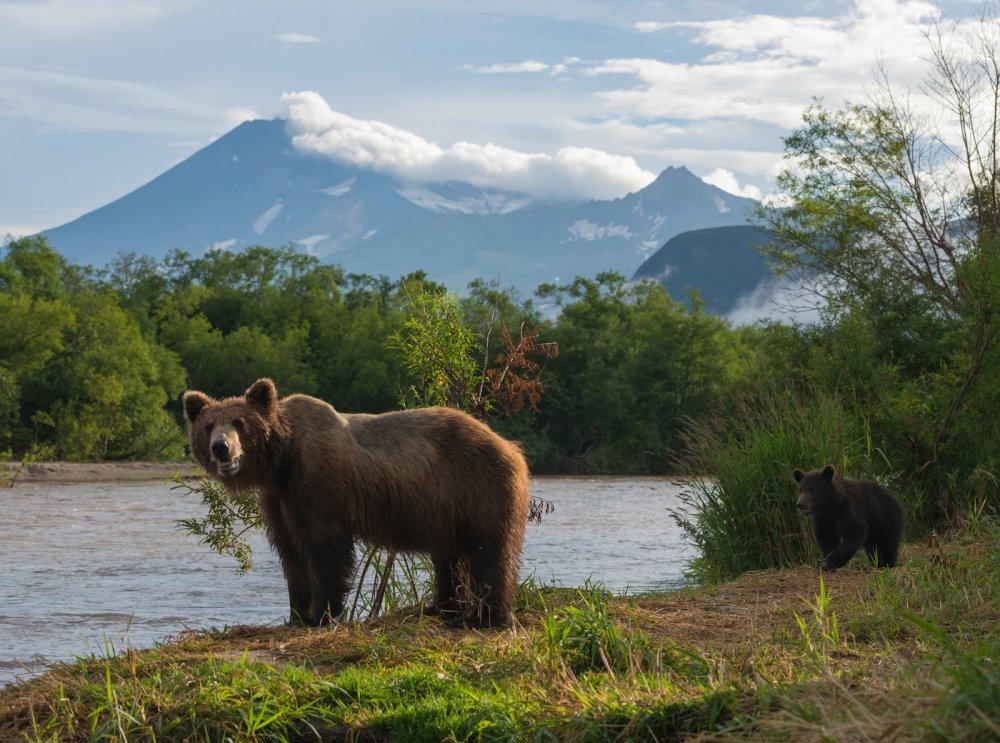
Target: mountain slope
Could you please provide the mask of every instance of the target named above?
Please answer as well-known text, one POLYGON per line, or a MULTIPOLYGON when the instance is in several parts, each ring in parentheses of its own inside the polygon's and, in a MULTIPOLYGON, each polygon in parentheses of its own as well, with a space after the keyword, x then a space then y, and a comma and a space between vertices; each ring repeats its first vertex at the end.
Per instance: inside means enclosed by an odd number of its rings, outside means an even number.
POLYGON ((673 298, 683 299, 689 289, 698 289, 709 311, 721 314, 727 314, 765 282, 774 280, 774 276, 757 250, 758 246, 767 245, 773 238, 772 233, 758 226, 742 225, 696 230, 683 233, 672 238, 644 262, 634 274, 633 279, 653 279, 661 283, 673 298))
POLYGON ((477 276, 529 292, 542 282, 565 281, 610 269, 629 275, 668 238, 687 230, 743 223, 754 203, 705 183, 684 168, 668 168, 649 186, 618 199, 604 201, 544 203, 520 193, 475 187, 467 183, 409 183, 372 171, 297 152, 280 120, 246 122, 137 190, 72 222, 45 232, 55 247, 76 262, 100 266, 126 250, 159 258, 174 247, 197 255, 212 246, 238 249, 253 244, 276 246, 292 243, 356 272, 396 276, 419 268, 457 291, 477 276))

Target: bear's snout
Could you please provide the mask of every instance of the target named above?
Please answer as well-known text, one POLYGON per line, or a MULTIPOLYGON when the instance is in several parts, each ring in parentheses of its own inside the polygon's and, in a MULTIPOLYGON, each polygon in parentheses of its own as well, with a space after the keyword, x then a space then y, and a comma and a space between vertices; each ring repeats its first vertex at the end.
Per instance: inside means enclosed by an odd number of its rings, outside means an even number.
POLYGON ((220 426, 215 429, 209 447, 213 459, 218 473, 223 476, 233 476, 240 470, 241 458, 243 453, 239 438, 235 430, 230 426, 220 426))
POLYGON ((800 500, 796 503, 796 507, 800 513, 804 516, 811 515, 811 509, 809 505, 802 500, 800 500))

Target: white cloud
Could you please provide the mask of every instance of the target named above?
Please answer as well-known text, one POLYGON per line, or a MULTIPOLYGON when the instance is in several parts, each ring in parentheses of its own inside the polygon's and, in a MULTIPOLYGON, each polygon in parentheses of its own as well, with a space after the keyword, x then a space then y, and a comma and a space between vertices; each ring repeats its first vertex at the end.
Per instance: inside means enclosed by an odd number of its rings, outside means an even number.
POLYGON ((262 117, 251 107, 247 106, 236 106, 225 109, 225 125, 227 130, 231 129, 247 121, 257 120, 262 117))
POLYGON ((8 237, 17 238, 35 234, 49 226, 41 223, 7 222, 0 220, 0 244, 3 244, 8 237))
POLYGON ((710 173, 702 178, 704 182, 717 187, 724 191, 735 195, 758 200, 762 199, 762 193, 759 188, 751 184, 741 187, 736 176, 732 171, 721 168, 716 168, 710 173))
POLYGON ((675 24, 668 22, 637 22, 633 24, 633 28, 634 28, 641 33, 651 33, 673 27, 675 24))
POLYGON ((664 29, 691 29, 694 42, 710 50, 702 59, 690 64, 643 58, 612 58, 585 71, 591 75, 627 75, 639 81, 638 86, 602 92, 598 94, 611 110, 636 117, 693 120, 734 117, 790 128, 800 124, 802 112, 814 95, 823 96, 831 106, 839 106, 845 98, 859 98, 873 78, 872 68, 880 58, 900 85, 916 82, 926 68, 923 28, 938 16, 936 6, 920 0, 856 0, 847 12, 835 18, 752 15, 714 21, 634 24, 635 29, 648 34, 664 29))
POLYGON ((357 119, 331 109, 318 93, 307 91, 282 95, 294 145, 302 151, 321 154, 336 160, 389 173, 402 179, 423 182, 443 182, 449 180, 464 180, 481 187, 492 187, 518 191, 541 198, 607 199, 640 189, 654 179, 655 174, 640 168, 632 158, 613 155, 598 149, 566 146, 551 154, 520 152, 494 144, 478 144, 462 141, 443 147, 417 135, 382 122, 357 119))
POLYGON ((144 132, 168 132, 172 134, 203 134, 206 128, 217 129, 256 117, 249 108, 229 109, 188 100, 154 87, 129 81, 94 78, 60 72, 12 67, 0 67, 0 117, 11 117, 37 121, 54 129, 95 131, 144 132))
POLYGON ((550 69, 549 64, 533 60, 526 60, 526 61, 515 63, 499 63, 487 66, 482 66, 464 65, 465 70, 479 74, 501 74, 534 73, 541 72, 550 69))
POLYGON ((0 244, 4 243, 5 236, 20 237, 36 234, 42 230, 66 223, 78 217, 88 209, 78 207, 47 209, 30 207, 26 209, 0 209, 0 244))
POLYGON ((822 302, 815 294, 784 280, 766 279, 753 290, 737 300, 736 305, 727 317, 735 325, 750 325, 762 320, 781 320, 803 325, 815 324, 819 322, 822 302))
POLYGON ((37 1, 0 1, 0 38, 12 34, 28 31, 36 34, 49 35, 80 36, 102 31, 120 32, 124 28, 137 24, 148 24, 159 20, 169 12, 174 12, 191 3, 184 0, 178 2, 159 0, 45 0, 37 1))
POLYGON ((316 36, 291 32, 274 35, 274 38, 283 43, 296 45, 301 44, 312 44, 322 42, 321 38, 316 36))

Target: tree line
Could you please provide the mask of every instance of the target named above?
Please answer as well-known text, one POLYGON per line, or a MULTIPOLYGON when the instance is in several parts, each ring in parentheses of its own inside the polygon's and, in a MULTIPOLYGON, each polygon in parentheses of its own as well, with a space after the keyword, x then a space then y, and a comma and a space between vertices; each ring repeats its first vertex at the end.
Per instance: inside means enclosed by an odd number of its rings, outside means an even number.
POLYGON ((343 411, 380 412, 419 402, 410 393, 421 385, 420 369, 408 363, 397 342, 420 297, 450 297, 460 325, 474 340, 468 354, 492 359, 503 349, 501 328, 536 332, 538 345, 559 350, 534 359, 543 391, 533 407, 490 416, 491 424, 523 442, 536 472, 664 472, 684 418, 700 415, 756 364, 754 330, 736 328, 704 312, 696 297, 690 306, 667 296, 657 284, 631 285, 614 273, 541 288, 533 299, 476 280, 461 297, 452 297, 428 276, 418 272, 398 279, 351 274, 294 249, 253 246, 241 252, 214 251, 195 257, 177 250, 161 260, 125 254, 103 269, 70 264, 42 236, 7 241, 0 256, 0 448, 13 458, 32 456, 67 460, 181 458, 185 445, 179 396, 190 387, 220 397, 238 394, 260 376, 271 376, 282 393, 301 392, 318 396, 343 411))

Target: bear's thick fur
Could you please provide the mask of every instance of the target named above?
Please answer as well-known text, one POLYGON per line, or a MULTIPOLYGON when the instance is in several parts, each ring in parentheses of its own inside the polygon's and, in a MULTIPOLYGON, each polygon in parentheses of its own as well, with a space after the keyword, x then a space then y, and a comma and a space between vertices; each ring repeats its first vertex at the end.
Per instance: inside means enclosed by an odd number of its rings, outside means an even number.
POLYGON ((816 540, 824 556, 823 569, 832 570, 844 566, 860 548, 864 548, 869 558, 880 567, 896 566, 905 517, 902 505, 890 491, 873 481, 845 479, 836 475, 832 464, 806 473, 796 467, 792 474, 798 485, 798 498, 796 506, 803 516, 811 516, 816 540))
POLYGON ((529 507, 528 468, 520 448, 497 435, 484 424, 457 410, 436 407, 377 414, 342 414, 318 398, 297 394, 279 400, 271 379, 259 379, 243 395, 218 401, 194 390, 183 395, 193 458, 230 491, 257 490, 266 532, 281 561, 288 587, 292 622, 303 622, 315 626, 333 619, 342 611, 353 573, 355 540, 396 551, 429 553, 435 572, 435 600, 427 610, 451 621, 480 627, 508 624, 529 507))

